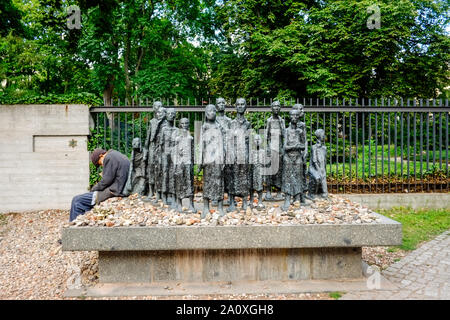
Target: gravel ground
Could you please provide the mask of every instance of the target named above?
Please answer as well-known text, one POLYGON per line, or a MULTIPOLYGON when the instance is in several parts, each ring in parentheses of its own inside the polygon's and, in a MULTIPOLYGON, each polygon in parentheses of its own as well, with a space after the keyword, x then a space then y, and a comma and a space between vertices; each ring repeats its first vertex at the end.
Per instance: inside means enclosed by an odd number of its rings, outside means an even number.
MULTIPOLYGON (((98 280, 97 252, 61 252, 61 246, 58 242, 61 238, 61 228, 68 223, 69 212, 61 210, 47 210, 36 212, 0 214, 0 299, 62 299, 68 284, 72 284, 75 274, 81 273, 81 281, 83 285, 94 285, 98 280)), ((104 298, 107 299, 213 299, 289 299, 322 300, 332 299, 328 293, 321 294, 247 295, 174 296, 130 297, 104 298)), ((375 248, 363 248, 363 258, 371 264, 377 264, 383 268, 401 256, 399 251, 392 253, 388 252, 386 247, 377 247, 375 248)))
POLYGON ((389 247, 377 246, 379 247, 362 247, 362 259, 368 263, 369 265, 376 266, 381 270, 385 270, 387 268, 392 264, 398 261, 407 255, 409 252, 399 249, 397 249, 394 251, 389 250, 389 247))
POLYGON ((81 271, 83 284, 95 283, 97 276, 97 260, 98 254, 94 252, 62 252, 58 241, 61 237, 62 224, 68 220, 68 211, 50 210, 26 213, 12 213, 3 216, 0 228, 0 235, 2 239, 0 243, 0 299, 57 299, 62 297, 70 277, 77 272, 81 271))

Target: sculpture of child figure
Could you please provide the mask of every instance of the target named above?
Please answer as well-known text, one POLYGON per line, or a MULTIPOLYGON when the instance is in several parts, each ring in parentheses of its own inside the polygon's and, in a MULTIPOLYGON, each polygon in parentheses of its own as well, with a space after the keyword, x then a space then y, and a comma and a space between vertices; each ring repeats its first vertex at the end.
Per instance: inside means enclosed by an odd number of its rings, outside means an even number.
POLYGON ((145 189, 145 165, 144 156, 143 152, 140 138, 134 138, 132 142, 132 151, 128 179, 124 189, 122 193, 127 196, 136 193, 143 196, 145 189))
POLYGON ((177 209, 180 213, 182 210, 182 199, 186 198, 190 199, 188 211, 195 212, 193 200, 194 196, 194 145, 193 138, 189 131, 189 120, 186 118, 181 118, 179 124, 180 128, 175 133, 175 142, 174 157, 173 161, 175 166, 175 184, 177 209))
POLYGON ((223 176, 225 163, 223 129, 216 121, 216 109, 214 105, 210 104, 206 106, 205 113, 205 121, 202 126, 200 136, 200 163, 199 170, 203 170, 203 197, 204 203, 201 218, 205 218, 210 209, 210 201, 217 201, 219 214, 222 216, 224 215, 223 207, 224 189, 224 178, 223 176))
POLYGON ((283 163, 282 186, 282 190, 285 194, 285 201, 282 208, 285 212, 289 209, 291 197, 295 200, 300 200, 303 191, 302 174, 301 170, 303 158, 303 151, 305 148, 305 144, 302 140, 303 131, 297 127, 300 113, 295 109, 290 111, 290 116, 291 118, 289 127, 286 129, 283 147, 284 151, 283 163))
POLYGON ((265 207, 262 201, 264 184, 264 177, 263 175, 264 171, 264 167, 265 151, 262 147, 262 141, 261 136, 257 134, 253 136, 253 140, 255 148, 251 150, 252 184, 252 189, 250 193, 250 204, 252 208, 256 208, 261 209, 265 208, 265 207), (258 204, 256 207, 254 204, 254 195, 255 191, 258 195, 258 204))
POLYGON ((324 138, 325 134, 323 129, 319 129, 315 131, 315 135, 317 138, 317 143, 312 146, 310 164, 308 172, 309 178, 309 196, 313 199, 320 193, 323 198, 327 198, 328 195, 326 177, 326 164, 327 150, 324 144, 324 138))

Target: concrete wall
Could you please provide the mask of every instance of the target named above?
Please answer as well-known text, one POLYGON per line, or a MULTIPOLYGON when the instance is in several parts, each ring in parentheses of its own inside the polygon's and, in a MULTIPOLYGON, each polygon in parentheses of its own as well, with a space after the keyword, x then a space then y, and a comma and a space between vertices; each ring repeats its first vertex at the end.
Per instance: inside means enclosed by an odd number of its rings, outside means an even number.
POLYGON ((77 194, 87 192, 89 184, 89 154, 87 150, 87 136, 89 132, 89 113, 87 105, 0 105, 0 213, 47 209, 69 209, 72 197, 77 194))
POLYGON ((371 210, 386 209, 390 209, 393 207, 410 207, 414 209, 419 209, 423 208, 430 209, 450 209, 450 193, 411 193, 397 194, 393 193, 391 194, 347 194, 343 196, 355 202, 368 206, 371 210))

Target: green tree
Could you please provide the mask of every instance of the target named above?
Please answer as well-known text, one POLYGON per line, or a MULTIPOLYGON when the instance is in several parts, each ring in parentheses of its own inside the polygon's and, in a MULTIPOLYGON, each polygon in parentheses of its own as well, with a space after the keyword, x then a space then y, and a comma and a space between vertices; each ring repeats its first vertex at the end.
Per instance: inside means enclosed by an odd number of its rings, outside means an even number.
POLYGON ((21 13, 21 23, 26 26, 26 36, 14 35, 12 28, 9 35, 0 39, 4 49, 2 54, 5 58, 0 62, 7 84, 5 90, 12 95, 41 94, 55 93, 59 94, 88 91, 92 92, 92 87, 87 79, 90 71, 87 64, 79 58, 77 53, 78 39, 80 35, 80 30, 69 30, 66 25, 65 5, 63 1, 53 0, 39 0, 21 1, 17 0, 13 2, 21 13))
POLYGON ((16 6, 12 0, 4 0, 0 2, 0 36, 6 36, 11 33, 15 35, 25 36, 26 31, 24 26, 21 20, 22 16, 22 12, 16 6))
POLYGON ((374 3, 368 0, 312 1, 293 1, 229 0, 217 8, 218 18, 221 23, 222 49, 212 64, 213 71, 212 92, 225 92, 225 95, 263 96, 272 97, 278 96, 359 97, 392 96, 416 96, 437 97, 448 85, 449 40, 445 30, 448 23, 448 3, 444 1, 408 0, 377 2, 381 16, 381 27, 373 29, 366 27, 371 12, 366 10, 374 3))
POLYGON ((96 87, 103 92, 104 99, 109 102, 115 89, 119 96, 124 96, 130 101, 132 94, 170 96, 181 94, 193 95, 199 93, 192 89, 198 87, 206 68, 205 63, 202 59, 203 52, 186 41, 196 33, 203 34, 207 37, 209 28, 202 23, 210 13, 201 9, 204 3, 198 0, 188 2, 175 0, 167 1, 146 1, 142 0, 132 1, 117 1, 109 0, 106 6, 105 1, 86 1, 80 2, 83 10, 83 35, 80 41, 80 53, 93 67, 92 80, 96 87))

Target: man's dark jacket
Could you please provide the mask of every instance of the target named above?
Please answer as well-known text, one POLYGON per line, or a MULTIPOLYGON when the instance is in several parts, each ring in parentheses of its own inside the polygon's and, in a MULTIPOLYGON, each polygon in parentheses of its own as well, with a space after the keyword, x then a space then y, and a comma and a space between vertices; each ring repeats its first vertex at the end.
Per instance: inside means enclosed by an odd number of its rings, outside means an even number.
POLYGON ((127 157, 119 152, 114 150, 109 150, 106 154, 103 160, 103 170, 102 177, 101 181, 96 184, 90 191, 98 191, 97 198, 96 202, 97 204, 109 198, 119 196, 124 196, 122 192, 127 181, 130 165, 130 163, 127 157))

